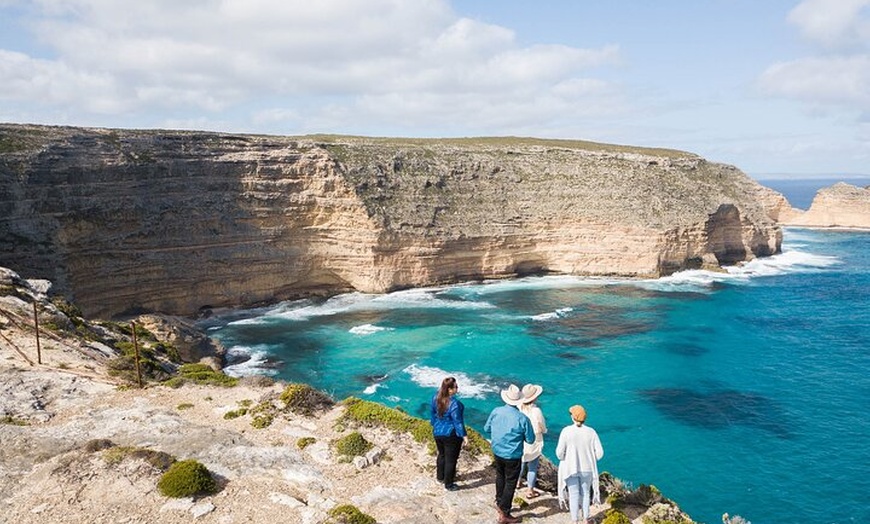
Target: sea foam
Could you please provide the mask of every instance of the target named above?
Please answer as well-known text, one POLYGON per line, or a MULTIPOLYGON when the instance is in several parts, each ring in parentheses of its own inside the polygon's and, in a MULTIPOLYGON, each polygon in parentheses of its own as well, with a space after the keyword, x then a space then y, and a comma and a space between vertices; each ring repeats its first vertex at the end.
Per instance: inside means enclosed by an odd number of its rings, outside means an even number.
POLYGON ((435 389, 439 388, 444 378, 450 376, 455 378, 460 391, 456 394, 461 397, 470 397, 482 399, 487 397, 487 395, 498 392, 499 388, 491 385, 486 382, 490 377, 484 376, 477 380, 462 372, 450 372, 439 368, 413 364, 402 370, 411 376, 411 380, 421 387, 435 389))
POLYGON ((241 361, 223 368, 223 372, 229 376, 238 377, 253 375, 275 375, 279 372, 269 362, 270 353, 266 345, 259 345, 257 346, 232 346, 227 351, 227 357, 231 360, 239 360, 241 361))

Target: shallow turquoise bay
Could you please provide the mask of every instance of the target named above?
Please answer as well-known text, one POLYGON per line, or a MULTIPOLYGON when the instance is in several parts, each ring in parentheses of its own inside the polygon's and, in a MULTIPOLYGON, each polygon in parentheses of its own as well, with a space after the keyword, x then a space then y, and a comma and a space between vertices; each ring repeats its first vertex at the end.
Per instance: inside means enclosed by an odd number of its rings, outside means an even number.
POLYGON ((870 423, 867 416, 870 392, 870 232, 820 232, 794 229, 785 231, 784 254, 749 263, 726 274, 692 271, 651 282, 548 277, 407 291, 385 295, 348 294, 325 301, 300 301, 208 319, 203 324, 243 362, 227 369, 234 374, 262 373, 311 384, 340 398, 355 395, 424 416, 426 404, 443 376, 457 376, 468 423, 480 431, 489 411, 500 403, 498 390, 510 383, 540 383, 545 389, 539 402, 551 428, 544 452, 552 459, 558 432, 569 420, 566 408, 575 403, 584 404, 606 450, 600 467, 632 483, 653 483, 697 520, 711 524, 721 523, 721 513, 739 514, 757 524, 808 522, 844 524, 870 522, 866 493, 870 492, 870 423))

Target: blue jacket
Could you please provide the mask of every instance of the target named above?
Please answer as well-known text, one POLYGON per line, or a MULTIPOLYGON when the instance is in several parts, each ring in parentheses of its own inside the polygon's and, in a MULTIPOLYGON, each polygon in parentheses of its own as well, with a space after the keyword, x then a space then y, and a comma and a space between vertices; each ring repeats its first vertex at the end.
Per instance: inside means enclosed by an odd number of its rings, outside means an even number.
POLYGON ((531 444, 535 441, 534 429, 529 418, 515 407, 507 405, 503 405, 494 409, 489 416, 484 427, 484 431, 491 434, 491 442, 492 450, 495 455, 504 459, 521 459, 523 454, 524 442, 531 444))
POLYGON ((467 435, 464 423, 464 406, 457 398, 451 397, 447 410, 442 417, 438 415, 436 400, 437 394, 432 399, 430 406, 430 421, 433 427, 433 435, 437 437, 454 435, 460 437, 464 437, 467 435))

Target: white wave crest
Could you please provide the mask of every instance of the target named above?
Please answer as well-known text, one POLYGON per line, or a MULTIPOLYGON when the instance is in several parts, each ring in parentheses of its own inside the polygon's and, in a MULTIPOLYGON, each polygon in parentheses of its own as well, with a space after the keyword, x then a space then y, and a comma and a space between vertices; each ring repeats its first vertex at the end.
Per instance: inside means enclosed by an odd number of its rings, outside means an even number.
POLYGON ((569 312, 573 311, 573 308, 569 307, 560 308, 552 312, 545 313, 536 315, 529 317, 533 320, 538 321, 545 321, 563 317, 569 312))
POLYGON ((229 376, 238 377, 254 375, 275 375, 279 372, 268 364, 269 352, 265 346, 232 346, 227 351, 227 356, 232 360, 235 358, 247 358, 243 361, 223 368, 223 372, 229 376))
POLYGON ((350 333, 363 336, 372 334, 383 331, 392 331, 393 328, 377 326, 372 324, 362 324, 364 325, 355 326, 349 329, 350 333))
MULTIPOLYGON (((477 381, 466 374, 461 372, 449 372, 438 368, 413 364, 402 370, 411 376, 412 381, 422 387, 437 389, 445 377, 451 376, 455 378, 459 387, 458 396, 463 397, 484 398, 489 394, 500 391, 497 387, 490 385, 484 381, 477 381)), ((488 378, 484 376, 484 380, 488 378)))

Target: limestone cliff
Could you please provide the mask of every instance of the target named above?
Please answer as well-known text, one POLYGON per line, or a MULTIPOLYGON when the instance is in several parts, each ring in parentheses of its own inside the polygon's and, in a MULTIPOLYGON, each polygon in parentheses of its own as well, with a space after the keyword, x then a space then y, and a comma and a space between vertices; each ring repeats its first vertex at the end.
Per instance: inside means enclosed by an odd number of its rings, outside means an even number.
POLYGON ((0 265, 10 266, 27 278, 48 278, 89 315, 106 316, 138 310, 190 315, 203 308, 246 305, 308 295, 355 290, 373 292, 450 282, 548 272, 591 275, 659 276, 681 269, 731 263, 779 252, 782 233, 758 198, 760 186, 734 167, 713 163, 688 153, 571 141, 509 138, 453 139, 386 139, 326 136, 282 137, 172 131, 141 131, 0 125, 0 265))
POLYGON ((810 208, 806 211, 794 210, 779 221, 784 225, 814 227, 870 228, 870 187, 861 188, 842 182, 838 182, 832 186, 819 190, 814 198, 810 208))

